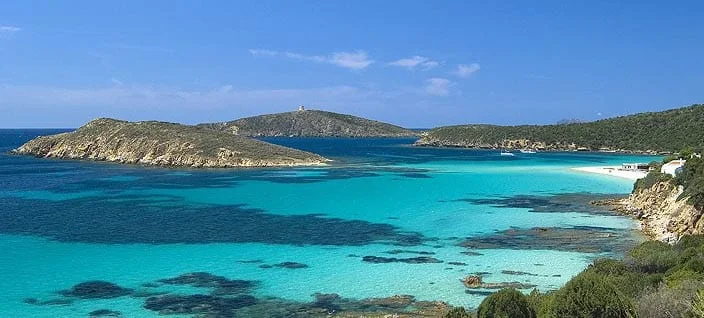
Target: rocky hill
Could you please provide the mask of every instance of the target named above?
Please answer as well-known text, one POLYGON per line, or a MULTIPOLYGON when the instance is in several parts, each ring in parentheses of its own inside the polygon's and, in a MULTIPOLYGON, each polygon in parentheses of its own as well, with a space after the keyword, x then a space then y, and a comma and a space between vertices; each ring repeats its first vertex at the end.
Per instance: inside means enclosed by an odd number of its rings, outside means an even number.
POLYGON ((349 115, 317 110, 301 110, 299 111, 263 115, 245 118, 227 122, 202 124, 198 126, 229 132, 239 136, 262 137, 282 136, 291 137, 404 137, 417 136, 416 132, 390 124, 349 115))
POLYGON ((153 121, 137 122, 130 122, 111 119, 96 119, 72 132, 39 137, 12 151, 16 153, 48 158, 79 159, 160 166, 221 168, 238 167, 264 167, 314 165, 322 164, 328 160, 315 154, 271 144, 245 137, 235 136, 231 134, 199 127, 153 121))
POLYGON ((605 150, 625 152, 675 152, 686 146, 697 147, 704 147, 704 105, 699 104, 660 112, 643 113, 601 120, 595 122, 548 125, 499 126, 491 125, 467 125, 440 127, 431 130, 415 143, 419 146, 459 147, 478 148, 530 148, 550 150, 605 150))

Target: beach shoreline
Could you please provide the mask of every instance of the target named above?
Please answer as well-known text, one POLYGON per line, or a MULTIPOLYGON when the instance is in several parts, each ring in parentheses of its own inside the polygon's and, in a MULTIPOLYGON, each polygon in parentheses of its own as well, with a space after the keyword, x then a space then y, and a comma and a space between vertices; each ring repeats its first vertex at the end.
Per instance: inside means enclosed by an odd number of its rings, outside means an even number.
POLYGON ((640 171, 623 170, 618 166, 594 166, 590 167, 574 167, 569 170, 576 171, 586 173, 598 174, 616 177, 630 180, 635 181, 646 176, 648 172, 640 171))

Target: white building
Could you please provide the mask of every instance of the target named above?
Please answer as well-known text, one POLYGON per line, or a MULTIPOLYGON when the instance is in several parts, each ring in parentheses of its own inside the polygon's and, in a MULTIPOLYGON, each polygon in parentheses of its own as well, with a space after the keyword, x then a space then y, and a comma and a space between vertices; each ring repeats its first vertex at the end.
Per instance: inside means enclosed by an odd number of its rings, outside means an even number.
POLYGON ((686 161, 686 160, 681 159, 679 160, 673 160, 669 162, 664 164, 661 168, 661 173, 666 174, 673 176, 681 172, 686 161))

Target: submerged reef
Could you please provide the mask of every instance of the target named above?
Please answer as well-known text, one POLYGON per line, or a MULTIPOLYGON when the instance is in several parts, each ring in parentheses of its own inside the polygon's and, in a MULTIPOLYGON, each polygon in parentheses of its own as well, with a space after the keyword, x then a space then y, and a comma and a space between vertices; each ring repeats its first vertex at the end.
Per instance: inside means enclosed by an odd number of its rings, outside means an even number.
POLYGON ((628 233, 622 229, 614 229, 594 227, 574 227, 570 228, 548 227, 536 227, 531 229, 513 228, 496 232, 492 234, 483 235, 467 238, 458 245, 472 249, 508 249, 531 250, 552 250, 591 253, 610 253, 623 252, 637 243, 630 238, 628 233))

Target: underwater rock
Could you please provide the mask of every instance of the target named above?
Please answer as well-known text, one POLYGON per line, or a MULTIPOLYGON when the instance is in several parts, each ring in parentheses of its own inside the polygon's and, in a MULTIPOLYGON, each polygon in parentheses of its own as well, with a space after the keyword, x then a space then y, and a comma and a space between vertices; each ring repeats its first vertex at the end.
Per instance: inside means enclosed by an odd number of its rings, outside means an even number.
POLYGON ((447 264, 451 265, 460 266, 467 266, 467 264, 463 262, 448 262, 447 264))
POLYGON ((263 264, 259 266, 259 268, 266 269, 273 268, 273 266, 271 265, 265 264, 263 264))
POLYGON ((525 276, 540 276, 540 275, 532 273, 522 271, 506 270, 502 270, 501 273, 504 274, 508 275, 525 276))
POLYGON ((478 287, 476 288, 491 289, 500 289, 507 288, 524 289, 528 289, 537 287, 537 285, 528 283, 514 282, 501 282, 499 283, 483 283, 478 287))
POLYGON ((212 274, 205 272, 194 272, 181 275, 177 277, 159 280, 160 283, 175 285, 189 285, 195 287, 214 288, 212 294, 217 296, 241 294, 250 291, 256 284, 256 282, 244 280, 231 280, 225 277, 212 274))
POLYGON ((399 249, 395 249, 393 250, 392 250, 384 252, 384 253, 391 254, 399 254, 406 253, 410 254, 429 255, 434 255, 435 253, 436 252, 421 251, 405 250, 399 249))
POLYGON ((374 263, 404 263, 413 264, 436 263, 442 263, 443 261, 437 259, 432 257, 423 257, 401 258, 394 258, 374 256, 365 256, 361 259, 365 262, 374 263))
POLYGON ((144 298, 168 294, 170 292, 164 291, 147 291, 142 290, 138 291, 135 291, 131 296, 131 297, 138 298, 144 298))
POLYGON ((411 305, 415 301, 415 297, 411 295, 394 295, 394 296, 383 298, 371 298, 363 299, 359 302, 365 306, 374 306, 388 308, 405 308, 411 305))
POLYGON ((158 280, 158 282, 166 284, 177 285, 190 285, 196 287, 218 287, 222 283, 229 280, 225 277, 216 275, 205 272, 195 272, 183 274, 173 278, 163 279, 158 280))
POLYGON ((41 306, 47 305, 54 306, 59 306, 70 305, 74 302, 70 299, 48 299, 50 300, 41 301, 36 298, 25 298, 23 301, 24 303, 29 304, 41 306))
POLYGON ((239 263, 246 264, 250 264, 263 263, 263 260, 257 259, 255 260, 242 260, 236 261, 239 263))
POLYGON ((480 253, 471 251, 465 251, 460 253, 466 255, 471 256, 481 256, 484 254, 480 253))
POLYGON ((122 312, 105 309, 98 309, 100 310, 96 310, 89 313, 89 317, 93 318, 104 317, 122 317, 121 313, 122 312))
POLYGON ((477 288, 482 285, 482 280, 481 276, 477 275, 470 275, 461 280, 462 282, 466 288, 477 288))
POLYGON ((113 298, 126 296, 132 293, 133 289, 124 288, 110 282, 97 280, 95 281, 89 281, 80 283, 75 285, 69 290, 59 291, 60 294, 66 297, 74 297, 86 299, 113 298))
POLYGON ((568 228, 553 227, 517 228, 512 228, 490 234, 467 238, 458 245, 472 249, 504 249, 527 250, 550 250, 595 253, 624 252, 636 243, 627 231, 608 228, 579 226, 568 228))
POLYGON ((481 296, 488 296, 494 293, 494 291, 484 290, 478 290, 470 289, 466 289, 465 292, 467 294, 481 296))
POLYGON ((274 265, 275 267, 291 269, 298 269, 310 267, 308 265, 301 263, 287 261, 285 262, 279 263, 274 265))
POLYGON ((198 314, 207 316, 222 317, 229 317, 233 316, 233 311, 240 308, 256 304, 257 300, 253 297, 248 295, 243 295, 235 297, 223 297, 195 294, 197 295, 170 295, 147 298, 143 308, 157 312, 161 315, 182 314, 198 314))

